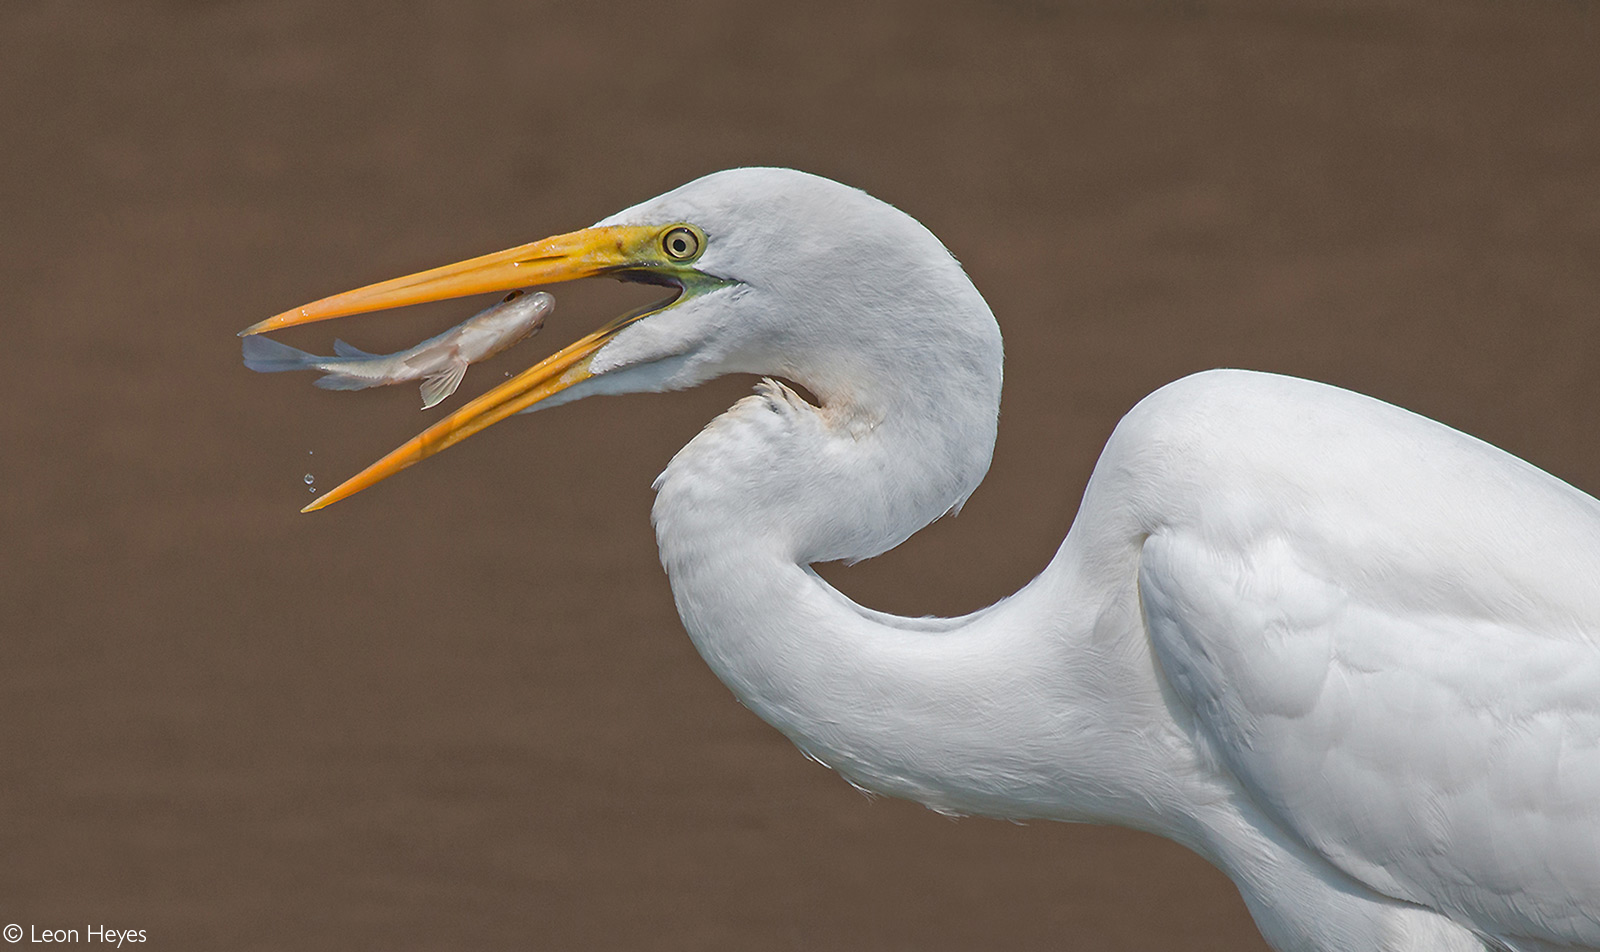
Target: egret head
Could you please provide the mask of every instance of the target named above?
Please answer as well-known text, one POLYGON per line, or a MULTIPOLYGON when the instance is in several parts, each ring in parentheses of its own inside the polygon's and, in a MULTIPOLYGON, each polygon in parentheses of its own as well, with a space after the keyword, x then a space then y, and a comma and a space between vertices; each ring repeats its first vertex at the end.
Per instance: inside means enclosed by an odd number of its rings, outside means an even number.
POLYGON ((825 403, 909 399, 935 375, 956 386, 978 391, 991 419, 999 397, 1000 338, 991 314, 954 259, 927 229, 910 217, 854 188, 787 169, 748 168, 715 173, 611 216, 586 229, 335 295, 253 325, 246 335, 348 315, 461 296, 603 275, 670 288, 665 300, 612 321, 466 405, 307 509, 324 507, 517 412, 600 394, 682 389, 727 373, 747 372, 787 377, 809 388, 825 403))

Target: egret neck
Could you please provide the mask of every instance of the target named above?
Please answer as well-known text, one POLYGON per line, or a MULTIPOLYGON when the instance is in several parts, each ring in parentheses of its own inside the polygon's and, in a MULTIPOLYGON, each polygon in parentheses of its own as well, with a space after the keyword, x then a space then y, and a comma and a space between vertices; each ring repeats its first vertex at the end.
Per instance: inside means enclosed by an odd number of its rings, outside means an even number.
POLYGON ((687 631, 703 658, 740 700, 810 755, 864 790, 912 799, 944 813, 1113 822, 1164 833, 1207 852, 1180 809, 1194 794, 1178 786, 1195 775, 1190 745, 1174 731, 1150 730, 1150 724, 1170 724, 1147 650, 1128 650, 1142 643, 1137 600, 1113 578, 1136 571, 1137 546, 1128 544, 1124 566, 1082 565, 1072 536, 1048 570, 1011 598, 962 618, 901 618, 860 607, 817 575, 811 562, 865 557, 887 548, 962 500, 977 479, 956 429, 987 415, 999 388, 997 363, 990 388, 966 386, 935 399, 876 401, 814 407, 788 387, 769 379, 707 427, 676 455, 659 478, 653 516, 661 557, 687 631), (1045 626, 1016 624, 1018 617, 1050 620, 1045 626), (898 504, 909 497, 922 503, 913 512, 898 504))

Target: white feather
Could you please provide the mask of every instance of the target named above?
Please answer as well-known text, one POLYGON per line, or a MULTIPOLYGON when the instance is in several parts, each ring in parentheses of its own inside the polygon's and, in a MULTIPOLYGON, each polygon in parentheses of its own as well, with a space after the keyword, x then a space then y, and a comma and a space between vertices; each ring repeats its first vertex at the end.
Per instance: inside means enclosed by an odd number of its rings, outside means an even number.
POLYGON ((1307 381, 1236 370, 1187 377, 1146 398, 1123 419, 1098 462, 1071 530, 1045 571, 1012 597, 960 619, 902 618, 858 606, 818 577, 813 562, 871 558, 962 503, 985 475, 994 442, 1002 380, 1001 336, 989 308, 943 245, 912 218, 856 190, 787 169, 743 169, 711 175, 606 220, 673 231, 686 223, 705 236, 701 258, 662 264, 645 251, 618 264, 686 283, 677 302, 622 327, 540 407, 598 394, 679 389, 736 371, 788 379, 816 396, 816 406, 770 378, 701 431, 660 474, 652 519, 677 607, 700 654, 745 705, 858 787, 917 800, 940 812, 1117 823, 1169 836, 1212 861, 1234 880, 1268 942, 1283 952, 1550 952, 1600 948, 1600 503, 1524 462, 1446 427, 1375 400, 1307 381))
POLYGON ((733 371, 776 374, 806 386, 821 406, 770 380, 709 425, 661 473, 654 517, 662 559, 687 630, 710 666, 747 706, 855 784, 950 812, 1111 822, 1157 832, 1196 849, 1234 878, 1269 942, 1281 950, 1600 949, 1600 503, 1521 461, 1449 428, 1374 400, 1303 380, 1223 370, 1181 380, 1146 399, 1124 419, 1100 459, 1071 532, 1044 573, 1010 599, 961 619, 905 619, 858 607, 808 568, 817 560, 870 558, 961 502, 987 469, 1001 388, 1000 339, 991 313, 949 253, 913 219, 857 191, 795 172, 760 169, 718 173, 615 216, 607 223, 695 223, 709 238, 699 268, 732 284, 642 320, 607 345, 571 395, 678 388, 733 371))

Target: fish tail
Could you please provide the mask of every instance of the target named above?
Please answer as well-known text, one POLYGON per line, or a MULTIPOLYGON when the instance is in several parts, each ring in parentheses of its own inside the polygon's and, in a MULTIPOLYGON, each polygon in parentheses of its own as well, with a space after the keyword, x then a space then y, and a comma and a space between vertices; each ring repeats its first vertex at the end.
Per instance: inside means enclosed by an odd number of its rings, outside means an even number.
POLYGON ((324 357, 304 351, 257 334, 243 339, 243 357, 246 367, 254 371, 268 373, 303 370, 315 370, 323 372, 324 376, 313 382, 322 389, 339 390, 358 390, 381 385, 387 382, 380 376, 359 372, 363 365, 370 362, 344 357, 324 357))
POLYGON ((270 373, 310 369, 317 369, 315 365, 326 359, 260 335, 243 337, 242 346, 243 362, 247 368, 257 372, 270 373))

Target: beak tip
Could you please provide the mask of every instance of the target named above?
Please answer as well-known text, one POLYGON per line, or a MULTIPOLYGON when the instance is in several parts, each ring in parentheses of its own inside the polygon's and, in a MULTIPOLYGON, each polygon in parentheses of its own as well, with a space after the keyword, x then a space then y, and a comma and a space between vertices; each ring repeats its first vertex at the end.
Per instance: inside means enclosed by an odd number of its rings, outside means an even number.
MULTIPOLYGON (((314 315, 309 305, 275 315, 251 325, 238 333, 238 337, 245 337, 313 321, 326 319, 319 313, 314 315)), ((338 313, 326 316, 339 316, 338 313)))

